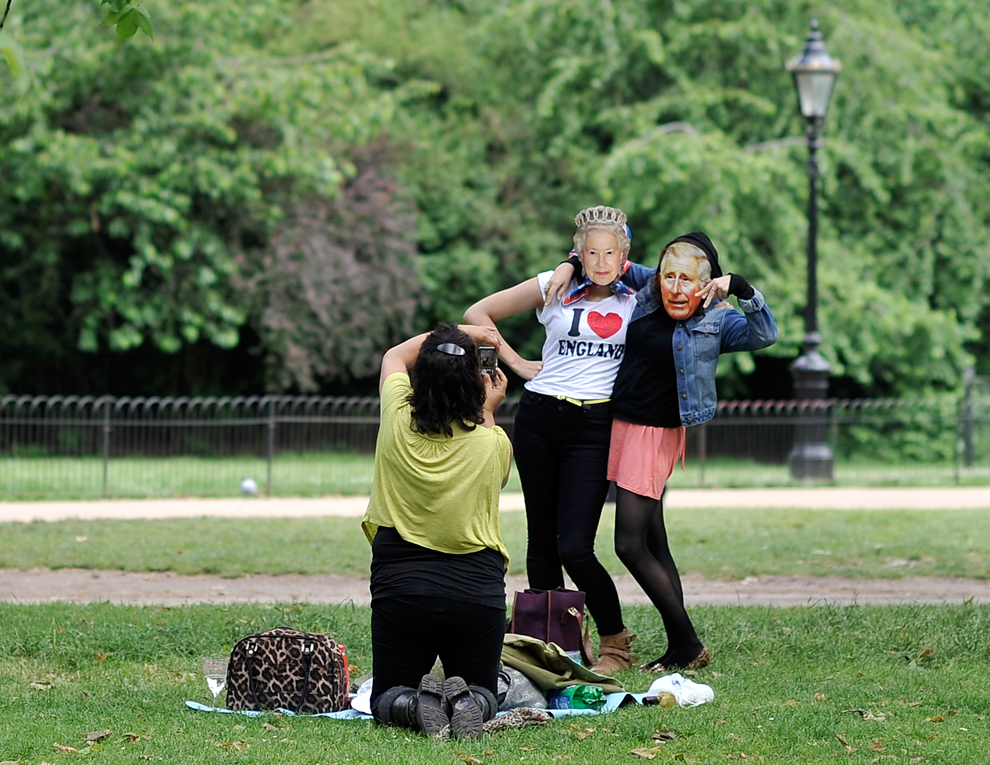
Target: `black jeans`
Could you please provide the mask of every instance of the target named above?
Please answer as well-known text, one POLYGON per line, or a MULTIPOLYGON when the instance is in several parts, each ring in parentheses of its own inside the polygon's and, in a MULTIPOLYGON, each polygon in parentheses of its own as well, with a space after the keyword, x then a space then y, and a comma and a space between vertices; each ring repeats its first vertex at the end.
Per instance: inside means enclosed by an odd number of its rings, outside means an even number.
POLYGON ((618 596, 613 579, 594 555, 595 538, 608 489, 607 466, 612 420, 610 403, 581 406, 524 390, 515 421, 513 442, 515 458, 525 498, 528 536, 527 571, 530 588, 553 589, 564 585, 562 566, 578 588, 585 592, 587 605, 601 635, 619 634, 624 628, 618 596))
POLYGON ((379 696, 389 689, 398 686, 417 687, 423 675, 430 673, 437 658, 442 662, 446 677, 461 676, 467 683, 481 686, 497 694, 497 680, 506 621, 505 608, 497 608, 441 598, 411 595, 406 597, 379 598, 372 603, 373 684, 371 703, 373 712, 379 696))

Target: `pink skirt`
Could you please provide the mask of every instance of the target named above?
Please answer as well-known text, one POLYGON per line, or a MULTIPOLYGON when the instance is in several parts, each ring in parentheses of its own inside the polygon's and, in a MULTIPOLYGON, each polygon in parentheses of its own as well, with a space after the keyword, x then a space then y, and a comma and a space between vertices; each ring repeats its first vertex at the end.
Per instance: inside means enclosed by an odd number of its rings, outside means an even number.
POLYGON ((659 499, 676 463, 684 458, 686 437, 685 428, 661 428, 634 424, 619 420, 613 420, 607 474, 608 479, 616 482, 617 486, 640 495, 659 499))

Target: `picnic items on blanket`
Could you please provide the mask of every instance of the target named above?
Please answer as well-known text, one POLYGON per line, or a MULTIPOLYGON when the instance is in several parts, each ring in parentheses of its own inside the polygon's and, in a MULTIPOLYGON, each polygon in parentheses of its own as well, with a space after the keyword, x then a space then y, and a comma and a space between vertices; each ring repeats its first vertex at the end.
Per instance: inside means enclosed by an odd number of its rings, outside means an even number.
MULTIPOLYGON (((531 726, 545 726, 552 718, 551 714, 543 710, 523 707, 519 707, 508 711, 484 722, 482 728, 483 734, 493 734, 503 730, 531 726)), ((451 725, 443 727, 436 737, 438 739, 448 739, 452 736, 451 725)))
POLYGON ((604 707, 606 700, 604 691, 598 685, 572 685, 560 690, 548 691, 547 696, 548 709, 592 709, 599 710, 604 707))
POLYGON ((357 689, 350 702, 350 707, 364 714, 371 714, 370 698, 373 685, 373 677, 368 677, 357 689))
POLYGON ((677 704, 683 707, 697 706, 714 700, 714 691, 710 686, 694 682, 678 673, 674 673, 659 678, 652 683, 644 699, 644 705, 647 699, 659 696, 664 693, 672 694, 676 700, 677 704))
POLYGON ((557 690, 572 685, 584 684, 599 685, 606 693, 624 691, 624 686, 616 679, 598 674, 571 659, 560 645, 545 642, 525 635, 508 633, 504 636, 501 657, 503 664, 515 668, 525 675, 542 691, 557 690))
POLYGON ((547 643, 556 643, 575 661, 582 660, 589 666, 594 663, 589 626, 585 617, 585 592, 558 588, 554 590, 527 589, 514 594, 512 616, 507 632, 515 634, 527 635, 547 643))
POLYGON ((676 697, 671 693, 662 690, 657 696, 652 696, 644 695, 641 703, 645 706, 659 706, 663 708, 671 708, 678 705, 676 697))
POLYGON ((517 708, 544 709, 548 706, 543 692, 527 677, 521 672, 513 667, 503 664, 498 676, 497 685, 497 698, 499 702, 499 712, 517 708))
POLYGON ((312 714, 339 711, 349 708, 349 674, 344 647, 326 635, 300 632, 289 628, 277 628, 243 638, 233 648, 227 671, 227 707, 232 710, 268 710, 283 709, 298 713, 312 714))

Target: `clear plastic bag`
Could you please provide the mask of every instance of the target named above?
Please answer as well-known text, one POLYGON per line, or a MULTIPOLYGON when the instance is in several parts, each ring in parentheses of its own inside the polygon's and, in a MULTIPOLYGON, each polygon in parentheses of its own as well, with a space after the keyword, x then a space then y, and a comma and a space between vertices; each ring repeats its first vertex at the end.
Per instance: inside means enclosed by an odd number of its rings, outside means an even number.
POLYGON ((498 677, 497 697, 499 702, 499 711, 505 711, 511 709, 522 707, 537 709, 546 709, 548 705, 543 693, 532 681, 519 671, 511 667, 503 665, 498 677))

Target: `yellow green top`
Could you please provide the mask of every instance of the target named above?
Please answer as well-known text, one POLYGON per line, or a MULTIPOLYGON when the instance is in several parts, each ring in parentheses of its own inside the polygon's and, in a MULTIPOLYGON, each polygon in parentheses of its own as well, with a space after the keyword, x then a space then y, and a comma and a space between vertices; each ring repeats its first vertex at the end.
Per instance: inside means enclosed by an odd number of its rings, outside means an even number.
POLYGON ((381 394, 381 422, 376 447, 373 488, 362 527, 370 543, 380 527, 394 527, 405 541, 443 553, 464 554, 490 548, 501 552, 508 567, 508 552, 500 534, 498 510, 501 484, 509 468, 511 453, 509 438, 502 428, 478 426, 469 431, 453 424, 453 436, 420 433, 414 429, 409 398, 412 391, 407 373, 392 373, 384 382, 381 394))

